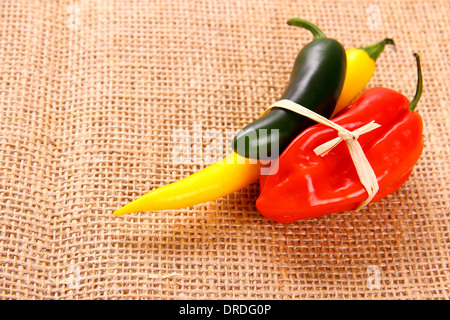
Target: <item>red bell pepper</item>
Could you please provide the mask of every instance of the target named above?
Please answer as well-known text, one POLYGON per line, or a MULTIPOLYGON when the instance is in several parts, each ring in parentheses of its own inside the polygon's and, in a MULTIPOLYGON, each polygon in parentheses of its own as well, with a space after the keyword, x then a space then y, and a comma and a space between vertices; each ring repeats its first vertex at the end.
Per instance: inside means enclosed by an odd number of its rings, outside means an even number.
MULTIPOLYGON (((336 130, 320 124, 311 127, 296 137, 278 159, 278 166, 273 166, 279 171, 260 177, 260 195, 256 203, 257 209, 265 216, 275 221, 284 223, 355 209, 367 198, 367 193, 360 181, 345 143, 340 143, 322 158, 313 152, 316 147, 336 137, 336 130)), ((415 98, 411 102, 403 95, 393 90, 385 88, 371 88, 362 93, 358 99, 331 120, 346 129, 352 131, 374 120, 381 127, 360 136, 358 140, 377 178, 379 190, 371 202, 376 201, 397 190, 409 177, 422 152, 423 146, 422 131, 423 127, 421 115, 414 111, 422 91, 422 77, 419 58, 417 54, 418 82, 415 98)))

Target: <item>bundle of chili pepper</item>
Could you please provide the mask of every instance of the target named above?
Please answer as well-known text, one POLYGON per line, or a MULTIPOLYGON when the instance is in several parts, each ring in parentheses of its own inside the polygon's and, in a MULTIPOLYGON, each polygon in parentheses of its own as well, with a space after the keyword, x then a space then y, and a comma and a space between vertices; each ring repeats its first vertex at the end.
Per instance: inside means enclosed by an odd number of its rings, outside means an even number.
MULTIPOLYGON (((256 204, 258 209, 264 216, 279 222, 287 222, 355 209, 367 197, 367 193, 360 181, 345 144, 341 143, 322 157, 313 152, 316 147, 336 137, 336 131, 320 123, 307 129, 297 137, 292 142, 278 159, 278 172, 260 178, 261 192, 256 204)), ((363 92, 357 100, 342 111, 332 122, 352 131, 372 121, 376 122, 380 127, 359 137, 358 140, 376 176, 379 189, 372 201, 376 201, 397 190, 409 177, 422 152, 423 145, 421 116, 414 111, 422 93, 422 76, 419 56, 415 53, 418 70, 418 82, 415 97, 411 102, 403 95, 393 90, 385 88, 373 88, 363 92)))
MULTIPOLYGON (((352 48, 345 52, 341 45, 335 40, 326 38, 321 30, 309 22, 298 18, 288 20, 288 24, 303 27, 312 32, 314 40, 303 48, 299 53, 293 67, 288 86, 282 96, 295 102, 307 104, 310 108, 328 117, 337 112, 345 105, 357 96, 373 76, 375 69, 375 61, 384 49, 386 44, 395 44, 392 40, 388 38, 364 48, 352 48)), ((177 209, 215 200, 241 189, 257 181, 260 176, 261 164, 235 152, 233 152, 223 159, 212 165, 183 179, 149 192, 114 212, 115 216, 142 211, 177 209)), ((271 114, 257 120, 246 128, 235 140, 234 145, 238 145, 238 140, 246 138, 244 132, 261 129, 279 129, 281 132, 279 145, 286 147, 298 133, 315 123, 294 113, 286 112, 282 110, 274 110, 271 114)), ((256 155, 259 151, 259 144, 268 142, 258 140, 256 146, 256 155)), ((249 148, 246 153, 252 153, 249 148)))

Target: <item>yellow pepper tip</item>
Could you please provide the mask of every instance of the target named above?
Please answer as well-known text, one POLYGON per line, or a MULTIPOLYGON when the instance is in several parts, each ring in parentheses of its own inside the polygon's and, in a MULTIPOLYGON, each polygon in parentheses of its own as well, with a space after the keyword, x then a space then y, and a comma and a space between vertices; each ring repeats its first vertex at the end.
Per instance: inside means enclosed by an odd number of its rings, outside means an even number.
POLYGON ((118 209, 113 212, 113 216, 117 216, 116 217, 124 215, 135 212, 136 211, 129 207, 131 203, 130 203, 118 209))

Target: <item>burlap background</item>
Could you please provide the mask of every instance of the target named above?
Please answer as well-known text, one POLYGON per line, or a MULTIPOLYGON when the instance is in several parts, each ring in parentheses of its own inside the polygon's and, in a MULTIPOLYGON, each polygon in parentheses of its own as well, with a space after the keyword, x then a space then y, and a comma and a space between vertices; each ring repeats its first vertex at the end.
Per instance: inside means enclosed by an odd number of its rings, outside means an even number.
POLYGON ((450 282, 449 147, 450 6, 448 1, 236 1, 4 1, 0 2, 0 298, 4 299, 219 299, 448 299, 450 282), (308 32, 285 25, 288 17, 303 17, 318 24, 328 36, 339 39, 346 48, 367 45, 388 36, 395 38, 397 49, 387 48, 379 59, 375 76, 369 86, 386 86, 413 97, 417 75, 412 50, 422 54, 425 89, 418 110, 424 118, 425 150, 410 179, 395 193, 359 212, 345 212, 284 225, 265 219, 256 211, 257 184, 215 202, 181 210, 132 214, 115 219, 111 212, 146 192, 197 171, 205 165, 173 165, 171 153, 174 146, 172 135, 176 127, 192 131, 197 121, 204 129, 240 129, 281 96, 297 51, 312 38, 308 32))

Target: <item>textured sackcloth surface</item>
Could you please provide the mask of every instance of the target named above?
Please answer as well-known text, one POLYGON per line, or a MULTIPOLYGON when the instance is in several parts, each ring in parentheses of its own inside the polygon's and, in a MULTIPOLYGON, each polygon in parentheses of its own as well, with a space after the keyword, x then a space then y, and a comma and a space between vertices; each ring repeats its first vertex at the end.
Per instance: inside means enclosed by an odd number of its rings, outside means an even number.
POLYGON ((450 7, 448 1, 268 1, 1 1, 0 11, 0 298, 10 299, 448 299, 450 282, 449 145, 450 7), (115 218, 111 212, 148 191, 182 178, 207 164, 175 164, 172 158, 174 130, 238 130, 258 116, 266 107, 278 100, 287 82, 295 55, 312 38, 307 31, 285 25, 287 19, 296 16, 315 22, 328 36, 338 39, 347 48, 368 45, 389 36, 397 42, 396 50, 389 46, 379 58, 375 75, 367 87, 386 86, 413 97, 417 77, 412 51, 421 53, 425 90, 418 108, 424 120, 424 151, 409 180, 398 191, 359 212, 344 212, 283 225, 266 219, 256 210, 257 184, 213 202, 181 210, 137 213, 115 218))

